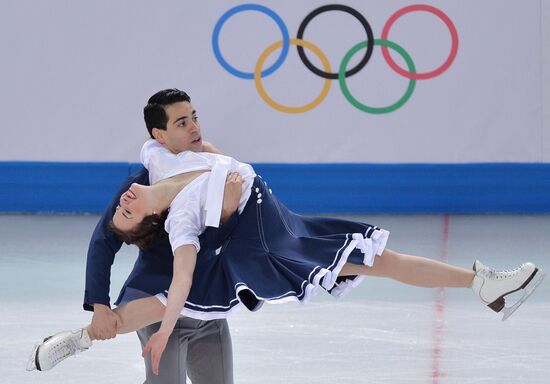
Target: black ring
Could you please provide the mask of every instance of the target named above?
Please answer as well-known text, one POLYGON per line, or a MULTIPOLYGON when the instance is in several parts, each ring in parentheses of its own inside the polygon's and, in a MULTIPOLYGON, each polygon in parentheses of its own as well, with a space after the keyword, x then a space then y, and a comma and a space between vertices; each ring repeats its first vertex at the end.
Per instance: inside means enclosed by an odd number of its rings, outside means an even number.
MULTIPOLYGON (((297 34, 297 39, 302 39, 306 27, 313 18, 324 12, 331 11, 342 11, 350 14, 358 20, 364 28, 367 34, 367 49, 365 55, 359 63, 353 68, 345 72, 345 76, 346 78, 353 75, 362 69, 368 62, 372 54, 374 46, 374 38, 372 30, 367 20, 356 10, 347 6, 339 4, 330 4, 318 8, 309 13, 304 19, 300 25, 297 34)), ((323 78, 328 79, 338 79, 338 73, 327 73, 314 66, 308 59, 302 46, 297 46, 298 53, 300 58, 306 67, 314 73, 323 78)))

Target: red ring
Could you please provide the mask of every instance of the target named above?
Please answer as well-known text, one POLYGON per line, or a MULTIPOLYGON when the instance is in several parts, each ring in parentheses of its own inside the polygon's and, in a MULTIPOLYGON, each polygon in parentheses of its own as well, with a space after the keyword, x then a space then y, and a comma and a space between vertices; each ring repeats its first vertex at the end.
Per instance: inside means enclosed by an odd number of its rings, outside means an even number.
POLYGON ((387 47, 383 46, 381 47, 384 58, 390 67, 399 74, 410 79, 420 80, 429 79, 438 76, 449 68, 456 56, 458 49, 458 33, 453 23, 447 15, 437 8, 428 5, 418 4, 405 7, 394 13, 387 21, 383 28, 381 39, 384 40, 388 40, 389 31, 394 22, 400 17, 408 13, 415 11, 424 11, 429 12, 439 17, 447 26, 451 34, 452 44, 450 53, 447 59, 441 66, 431 72, 417 73, 415 74, 403 69, 396 64, 392 58, 387 47))

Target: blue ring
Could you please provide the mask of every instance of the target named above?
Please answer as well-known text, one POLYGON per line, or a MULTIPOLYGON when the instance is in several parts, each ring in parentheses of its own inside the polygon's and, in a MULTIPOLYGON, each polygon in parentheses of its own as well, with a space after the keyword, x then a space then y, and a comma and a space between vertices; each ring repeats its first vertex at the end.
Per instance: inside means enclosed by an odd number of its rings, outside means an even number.
POLYGON ((256 4, 243 4, 230 9, 225 13, 221 17, 215 25, 212 38, 212 43, 214 54, 219 63, 230 73, 237 77, 245 79, 254 79, 254 72, 243 72, 236 69, 229 64, 222 56, 219 46, 219 36, 221 29, 226 21, 232 16, 240 12, 249 10, 263 13, 270 17, 276 22, 280 29, 283 37, 283 44, 280 56, 272 66, 261 72, 261 78, 266 77, 278 69, 283 63, 288 53, 290 44, 290 40, 288 31, 282 19, 272 10, 264 6, 256 4))

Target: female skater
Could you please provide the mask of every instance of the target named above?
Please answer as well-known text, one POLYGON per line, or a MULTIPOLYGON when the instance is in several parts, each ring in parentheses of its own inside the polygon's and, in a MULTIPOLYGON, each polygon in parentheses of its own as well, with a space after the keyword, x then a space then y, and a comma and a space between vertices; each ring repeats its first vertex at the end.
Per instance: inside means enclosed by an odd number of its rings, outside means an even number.
MULTIPOLYGON (((291 212, 278 201, 262 179, 256 175, 251 166, 226 156, 186 151, 178 154, 170 150, 169 136, 164 130, 153 128, 152 133, 156 140, 150 140, 142 147, 141 160, 150 173, 151 186, 134 185, 120 197, 120 205, 113 219, 113 229, 124 241, 145 247, 154 239, 149 234, 164 224, 174 253, 174 276, 169 290, 148 298, 132 301, 115 309, 121 320, 117 333, 127 333, 161 320, 162 324, 158 332, 151 337, 143 352, 144 357, 150 352, 154 372, 158 372, 160 358, 177 319, 181 315, 207 320, 226 317, 236 306, 242 304, 250 310, 258 310, 264 302, 306 301, 316 287, 321 287, 337 298, 358 284, 364 276, 388 277, 407 284, 423 287, 470 287, 483 302, 496 312, 504 311, 504 318, 508 317, 540 283, 544 275, 530 262, 513 270, 497 272, 476 261, 473 271, 425 258, 397 253, 386 248, 389 232, 372 225, 337 219, 302 217, 291 212), (233 183, 241 188, 242 194, 238 205, 239 223, 220 245, 218 251, 206 257, 196 257, 200 247, 198 236, 209 226, 217 226, 219 222, 224 181, 228 172, 233 183), (505 295, 524 288, 538 274, 542 276, 515 306, 505 307, 505 295)), ((89 326, 75 332, 64 332, 46 339, 33 354, 37 367, 42 370, 50 369, 66 357, 88 348, 95 336, 89 326)), ((200 133, 194 110, 189 102, 178 102, 169 106, 177 120, 186 121, 198 132, 192 142, 200 143, 200 133)))

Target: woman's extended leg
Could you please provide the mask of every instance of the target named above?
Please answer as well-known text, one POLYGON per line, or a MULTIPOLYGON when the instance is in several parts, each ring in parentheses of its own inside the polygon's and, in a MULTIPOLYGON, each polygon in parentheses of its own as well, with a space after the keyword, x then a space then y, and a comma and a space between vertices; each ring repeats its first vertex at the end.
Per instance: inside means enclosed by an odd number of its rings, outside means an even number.
MULTIPOLYGON (((114 309, 114 312, 118 314, 120 319, 120 322, 117 327, 117 334, 122 334, 136 331, 148 325, 161 321, 166 307, 155 297, 149 297, 129 302, 114 309)), ((90 340, 97 340, 89 324, 85 328, 90 336, 90 340)))
POLYGON ((541 283, 545 275, 532 263, 524 263, 519 267, 511 270, 497 271, 485 266, 479 261, 475 262, 473 270, 465 269, 422 257, 401 254, 386 248, 380 257, 376 257, 373 267, 363 265, 345 264, 340 273, 341 276, 367 275, 391 278, 404 283, 421 287, 453 287, 462 288, 471 287, 474 293, 489 307, 496 312, 503 311, 503 320, 509 317, 534 291, 541 283), (511 306, 506 306, 505 296, 520 290, 524 290, 524 296, 511 306), (534 281, 529 288, 530 282, 534 281))
POLYGON ((426 258, 398 253, 389 249, 385 249, 380 257, 376 257, 373 267, 363 265, 345 264, 340 273, 341 276, 352 275, 366 275, 391 278, 406 284, 422 287, 432 288, 437 287, 459 287, 464 288, 470 286, 475 275, 474 271, 426 258))

